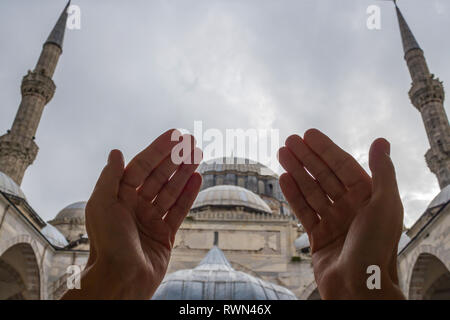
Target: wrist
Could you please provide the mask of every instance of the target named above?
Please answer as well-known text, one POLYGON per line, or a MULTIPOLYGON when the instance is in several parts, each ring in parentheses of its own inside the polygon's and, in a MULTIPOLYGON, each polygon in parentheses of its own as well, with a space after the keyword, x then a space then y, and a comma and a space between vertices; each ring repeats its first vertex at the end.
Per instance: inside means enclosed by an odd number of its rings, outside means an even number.
POLYGON ((150 299, 153 292, 147 280, 147 272, 133 265, 128 265, 124 268, 119 267, 118 265, 109 260, 98 258, 90 267, 83 272, 81 279, 81 288, 78 290, 70 290, 64 295, 63 299, 71 299, 76 300, 80 299, 87 300, 146 300, 150 299))
POLYGON ((105 292, 109 299, 120 300, 124 299, 131 300, 147 300, 151 298, 151 289, 147 280, 148 272, 142 268, 134 264, 128 264, 125 266, 120 266, 112 261, 99 259, 94 266, 92 271, 95 278, 98 279, 98 283, 102 285, 109 293, 105 292))
POLYGON ((398 285, 394 283, 388 273, 380 273, 377 285, 376 285, 368 278, 372 276, 369 274, 367 274, 363 277, 355 277, 351 280, 347 282, 346 288, 347 296, 345 299, 358 300, 404 300, 405 298, 403 294, 398 285))
POLYGON ((383 268, 380 269, 379 279, 374 282, 371 274, 367 274, 365 268, 361 268, 353 269, 336 267, 331 271, 321 275, 316 274, 316 278, 322 299, 327 300, 397 300, 405 298, 399 287, 391 278, 387 272, 382 272, 383 268))

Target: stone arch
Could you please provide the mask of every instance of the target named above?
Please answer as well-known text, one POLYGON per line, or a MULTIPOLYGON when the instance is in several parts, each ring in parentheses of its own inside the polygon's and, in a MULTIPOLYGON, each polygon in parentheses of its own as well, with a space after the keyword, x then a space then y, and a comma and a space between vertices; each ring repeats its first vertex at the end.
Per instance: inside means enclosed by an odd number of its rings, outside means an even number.
POLYGON ((442 249, 427 245, 419 247, 413 258, 414 263, 407 279, 407 288, 408 298, 413 300, 432 299, 435 291, 442 290, 449 290, 448 294, 450 295, 450 286, 446 289, 442 288, 442 284, 446 285, 450 285, 450 275, 449 267, 450 261, 446 261, 443 259, 444 255, 442 249))
POLYGON ((22 293, 23 290, 25 290, 25 285, 19 273, 11 266, 7 263, 0 259, 0 300, 5 300, 9 299, 14 300, 20 300, 24 299, 22 293))
POLYGON ((424 299, 427 300, 450 300, 450 273, 448 272, 446 273, 441 275, 428 289, 425 293, 424 295, 424 299))
POLYGON ((41 269, 39 268, 36 243, 27 235, 23 235, 4 242, 0 247, 0 264, 1 272, 8 277, 11 286, 9 290, 6 284, 0 286, 3 298, 16 299, 24 299, 37 300, 41 298, 41 291, 43 279, 41 269))

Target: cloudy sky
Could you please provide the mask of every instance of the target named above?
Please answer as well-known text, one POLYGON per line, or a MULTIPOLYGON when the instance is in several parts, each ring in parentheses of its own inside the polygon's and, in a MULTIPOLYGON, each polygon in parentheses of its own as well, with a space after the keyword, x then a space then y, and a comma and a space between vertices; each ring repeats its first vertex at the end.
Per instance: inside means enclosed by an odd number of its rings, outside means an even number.
MULTIPOLYGON (((45 109, 36 137, 40 150, 36 161, 27 171, 22 186, 30 203, 45 220, 51 219, 67 204, 87 199, 111 148, 120 148, 128 160, 163 131, 172 127, 192 129, 196 120, 202 120, 204 129, 279 129, 281 142, 291 133, 302 133, 310 127, 320 128, 367 167, 367 155, 371 141, 380 136, 390 139, 406 214, 405 222, 408 227, 416 220, 439 190, 435 176, 428 171, 424 158, 428 143, 420 114, 410 103, 407 94, 411 82, 404 60, 395 12, 392 3, 373 0, 140 0, 128 1, 110 0, 73 0, 82 9, 81 30, 67 30, 63 54, 54 77, 57 88, 55 97, 45 109), (366 8, 375 4, 381 7, 381 30, 368 30, 366 8)), ((0 99, 1 103, 0 130, 4 132, 10 128, 20 101, 20 84, 22 76, 35 65, 43 44, 65 3, 61 0, 5 0, 0 2, 0 99)), ((449 56, 450 44, 442 33, 450 29, 450 3, 445 0, 400 0, 399 4, 425 53, 432 71, 446 83, 450 80, 449 56)))

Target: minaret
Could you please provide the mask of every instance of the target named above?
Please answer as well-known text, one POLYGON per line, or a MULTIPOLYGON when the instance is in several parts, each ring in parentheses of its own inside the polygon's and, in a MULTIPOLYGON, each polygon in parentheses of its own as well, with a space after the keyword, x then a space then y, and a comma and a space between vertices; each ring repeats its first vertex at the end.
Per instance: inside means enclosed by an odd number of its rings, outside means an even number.
POLYGON ((426 152, 425 156, 427 164, 431 171, 436 175, 441 189, 450 184, 450 128, 448 119, 443 105, 445 94, 442 82, 429 71, 423 51, 420 47, 404 18, 397 4, 396 9, 403 44, 404 54, 404 58, 407 63, 412 80, 412 86, 409 92, 409 96, 412 103, 418 110, 421 113, 431 148, 426 152))
POLYGON ((52 99, 56 87, 52 79, 59 58, 62 53, 63 43, 67 19, 68 17, 67 10, 70 4, 70 0, 63 11, 44 45, 41 54, 34 71, 28 71, 27 75, 23 77, 21 88, 22 99, 11 129, 4 135, 0 137, 0 170, 9 176, 20 186, 26 169, 35 159, 38 152, 38 147, 35 141, 35 136, 44 107, 52 99))

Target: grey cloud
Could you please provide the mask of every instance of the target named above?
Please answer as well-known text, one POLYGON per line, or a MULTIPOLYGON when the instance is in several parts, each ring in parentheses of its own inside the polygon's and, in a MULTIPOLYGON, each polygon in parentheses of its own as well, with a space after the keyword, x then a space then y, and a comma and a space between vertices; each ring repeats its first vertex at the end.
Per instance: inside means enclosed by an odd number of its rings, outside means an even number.
MULTIPOLYGON (((427 168, 423 156, 429 146, 420 115, 411 105, 407 95, 410 79, 403 57, 399 32, 392 4, 368 0, 275 1, 235 0, 105 1, 73 0, 82 9, 82 31, 67 31, 64 51, 54 79, 58 87, 54 100, 45 109, 37 136, 40 152, 34 165, 29 168, 22 186, 33 207, 46 219, 50 219, 64 206, 88 197, 111 148, 121 148, 128 160, 161 132, 172 127, 193 129, 194 120, 203 120, 205 128, 245 128, 268 125, 280 129, 282 139, 295 132, 301 134, 309 127, 319 127, 365 163, 371 141, 379 136, 389 138, 409 225, 415 221, 438 190, 436 180, 427 168), (366 27, 366 7, 374 3, 382 8, 382 30, 370 32, 366 27)), ((54 0, 28 1, 8 0, 0 3, 0 38, 3 44, 0 54, 2 115, 0 119, 0 129, 5 131, 10 127, 20 100, 19 89, 21 78, 36 63, 41 47, 65 1, 54 0)), ((450 28, 450 6, 445 0, 424 1, 412 0, 398 3, 426 54, 431 70, 443 80, 450 79, 448 64, 449 43, 442 40, 442 31, 450 28)))

